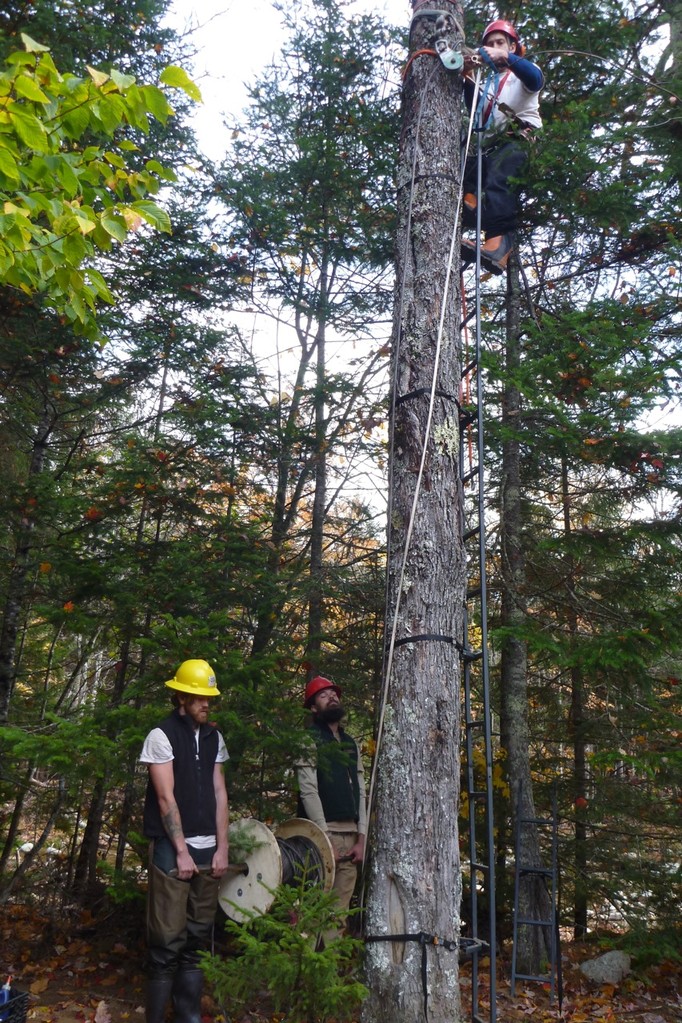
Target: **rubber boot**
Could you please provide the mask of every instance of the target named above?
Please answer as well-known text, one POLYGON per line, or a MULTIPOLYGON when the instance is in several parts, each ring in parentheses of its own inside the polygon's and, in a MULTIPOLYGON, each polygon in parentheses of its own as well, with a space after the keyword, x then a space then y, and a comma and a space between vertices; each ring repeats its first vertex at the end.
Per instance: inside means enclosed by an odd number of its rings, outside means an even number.
POLYGON ((171 972, 163 974, 156 974, 148 977, 146 988, 145 1019, 146 1023, 164 1023, 166 1007, 170 999, 174 982, 174 976, 171 972))
POLYGON ((197 968, 181 969, 176 974, 172 992, 174 1011, 174 1023, 201 1023, 201 999, 203 987, 203 972, 197 968))

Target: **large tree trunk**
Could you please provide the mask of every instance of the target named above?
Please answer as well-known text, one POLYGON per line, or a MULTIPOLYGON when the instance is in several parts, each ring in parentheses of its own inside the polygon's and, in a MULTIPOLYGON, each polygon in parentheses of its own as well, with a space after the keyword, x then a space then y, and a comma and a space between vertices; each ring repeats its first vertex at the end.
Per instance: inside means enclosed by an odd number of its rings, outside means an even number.
MULTIPOLYGON (((306 657, 309 664, 308 678, 319 670, 323 631, 323 592, 324 531, 326 516, 327 470, 326 372, 326 321, 323 315, 319 322, 316 347, 317 351, 315 405, 315 440, 314 493, 312 507, 310 553, 310 589, 308 599, 308 631, 306 657)), ((327 259, 323 258, 320 274, 320 306, 324 310, 327 303, 327 259)))
POLYGON ((100 833, 102 829, 105 803, 108 792, 106 779, 101 778, 96 781, 91 798, 83 838, 78 855, 74 876, 73 888, 82 903, 87 905, 94 896, 99 893, 99 884, 97 876, 97 869, 100 833))
MULTIPOLYGON (((501 624, 505 634, 501 654, 501 744, 506 753, 505 764, 511 792, 512 828, 514 835, 518 818, 531 819, 537 816, 534 805, 529 751, 530 739, 527 681, 527 647, 521 633, 525 620, 525 559, 523 528, 520 435, 518 428, 521 411, 521 394, 515 383, 521 361, 520 342, 520 297, 518 257, 514 254, 511 260, 507 286, 506 351, 502 415, 504 438, 502 455, 501 518, 501 571, 502 585, 501 624)), ((541 975, 550 947, 550 935, 547 928, 524 925, 518 928, 517 969, 521 974, 541 975)), ((550 901, 544 879, 538 875, 525 875, 520 878, 519 914, 522 919, 550 919, 550 901)), ((537 827, 522 826, 519 836, 519 855, 523 866, 549 866, 542 858, 537 827)))
MULTIPOLYGON (((24 598, 34 531, 33 509, 27 509, 19 525, 15 551, 7 588, 0 639, 0 725, 7 722, 10 704, 16 678, 17 637, 24 598)), ((29 463, 26 499, 32 498, 31 489, 33 482, 43 471, 49 436, 53 423, 49 412, 46 408, 36 429, 29 463)))
MULTIPOLYGON (((460 366, 459 329, 459 249, 455 247, 450 288, 446 286, 458 192, 461 91, 459 75, 447 72, 431 54, 413 60, 404 93, 403 131, 398 179, 397 297, 394 320, 392 435, 390 470, 389 576, 386 626, 392 637, 387 662, 387 697, 378 749, 376 794, 367 918, 367 970, 370 993, 362 1014, 366 1023, 414 1023, 424 1017, 426 999, 430 1023, 453 1023, 460 1018, 459 974, 457 948, 460 926, 461 881, 457 823, 460 770, 460 664, 457 646, 461 640, 466 565, 459 533, 461 489, 458 477, 460 366), (440 943, 420 945, 418 941, 371 941, 376 938, 406 934, 436 936, 440 943), (445 297, 441 355, 436 365, 439 320, 445 297), (427 422, 435 372, 435 405, 431 428, 427 422), (426 963, 426 992, 422 977, 423 956, 426 963), (422 476, 419 470, 425 445, 426 453, 422 476), (413 532, 409 530, 415 496, 413 532), (411 224, 408 207, 413 194, 411 224)), ((432 47, 434 21, 418 20, 411 34, 411 51, 432 47)), ((446 12, 461 22, 461 6, 442 0, 429 7, 446 12)))
MULTIPOLYGON (((588 898, 587 851, 587 829, 581 802, 587 795, 587 767, 585 733, 585 696, 582 672, 578 664, 571 669, 571 699, 569 729, 573 744, 575 807, 576 806, 574 859, 575 884, 574 907, 574 937, 583 937, 587 932, 588 898)), ((578 615, 575 603, 575 568, 572 556, 568 554, 566 560, 566 583, 568 590, 568 627, 572 645, 578 642, 578 615)), ((570 550, 572 528, 571 515, 571 502, 567 466, 565 458, 562 463, 562 494, 564 533, 567 549, 570 550)))

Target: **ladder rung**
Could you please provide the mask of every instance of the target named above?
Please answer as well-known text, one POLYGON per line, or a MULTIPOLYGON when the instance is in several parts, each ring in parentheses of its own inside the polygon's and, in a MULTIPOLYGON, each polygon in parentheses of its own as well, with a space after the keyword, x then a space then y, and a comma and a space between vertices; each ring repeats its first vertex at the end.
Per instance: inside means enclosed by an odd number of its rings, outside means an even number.
POLYGON ((551 983, 551 975, 542 975, 538 976, 534 975, 514 974, 513 980, 526 980, 531 981, 546 982, 551 983))
POLYGON ((552 920, 532 919, 522 918, 516 920, 517 925, 540 926, 544 926, 549 927, 553 925, 554 921, 552 920))
POLYGON ((469 600, 473 599, 476 597, 480 596, 483 587, 479 586, 478 587, 474 587, 466 591, 466 599, 469 600))
POLYGON ((476 661, 482 658, 482 651, 465 651, 461 655, 463 660, 468 663, 471 662, 476 661))
POLYGON ((477 359, 473 359, 462 369, 461 374, 462 378, 469 374, 473 369, 477 368, 477 359))
POLYGON ((483 872, 488 872, 490 869, 489 865, 472 861, 471 860, 470 864, 471 870, 477 870, 483 872))
POLYGON ((469 473, 465 474, 462 478, 462 483, 466 484, 476 476, 480 473, 480 466, 475 466, 469 473))
POLYGON ((552 868, 530 867, 519 866, 518 870, 518 874, 546 876, 553 876, 555 872, 552 868))
POLYGON ((476 526, 463 533, 462 538, 463 542, 467 542, 467 541, 480 533, 480 526, 476 526))
POLYGON ((466 728, 475 728, 484 727, 485 721, 481 719, 471 719, 466 722, 466 728))
POLYGON ((467 792, 470 798, 477 798, 486 796, 487 792, 484 790, 472 790, 467 792))
POLYGON ((549 826, 555 824, 551 818, 521 818, 519 821, 520 825, 527 824, 544 825, 549 826))

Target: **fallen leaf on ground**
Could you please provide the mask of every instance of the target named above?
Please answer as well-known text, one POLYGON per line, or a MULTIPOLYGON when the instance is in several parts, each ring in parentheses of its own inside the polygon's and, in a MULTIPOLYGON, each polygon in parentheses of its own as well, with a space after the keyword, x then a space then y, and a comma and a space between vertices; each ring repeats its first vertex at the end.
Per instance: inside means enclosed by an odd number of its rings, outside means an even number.
POLYGON ((107 1005, 106 1001, 100 1001, 97 1006, 94 1019, 94 1023, 112 1023, 112 1018, 107 1005))

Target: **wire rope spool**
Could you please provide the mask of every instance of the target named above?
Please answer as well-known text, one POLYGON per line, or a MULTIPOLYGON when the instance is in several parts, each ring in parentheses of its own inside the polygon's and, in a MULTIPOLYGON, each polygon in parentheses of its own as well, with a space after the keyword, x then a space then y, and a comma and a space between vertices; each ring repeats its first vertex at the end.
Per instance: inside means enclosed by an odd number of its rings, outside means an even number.
POLYGON ((335 873, 335 857, 331 843, 326 833, 310 820, 303 818, 291 818, 278 826, 275 832, 283 860, 283 883, 294 883, 305 873, 306 877, 314 883, 318 884, 327 892, 333 888, 335 873))
POLYGON ((254 915, 262 915, 270 909, 275 896, 275 891, 282 882, 282 859, 277 841, 268 827, 256 819, 247 818, 231 823, 229 830, 230 839, 237 847, 248 844, 251 848, 244 855, 244 863, 230 864, 227 874, 222 879, 219 891, 219 903, 226 915, 237 922, 246 922, 254 915))
POLYGON ((237 922, 246 922, 255 915, 264 915, 271 907, 280 884, 298 884, 303 879, 308 883, 318 885, 328 892, 333 886, 335 874, 335 859, 333 849, 326 833, 311 821, 303 818, 292 818, 279 825, 275 834, 263 823, 253 818, 245 818, 231 823, 229 830, 231 851, 240 850, 235 855, 242 858, 244 862, 230 863, 219 888, 219 904, 226 915, 237 922))

